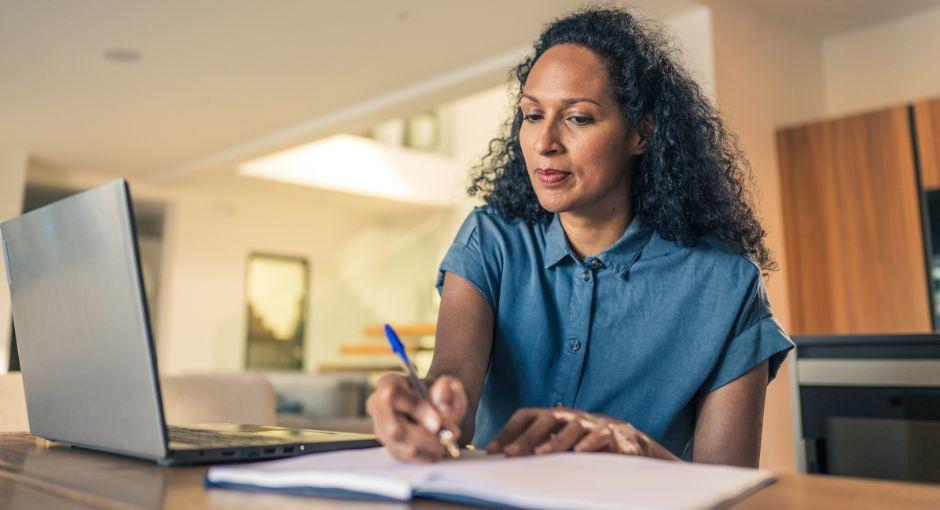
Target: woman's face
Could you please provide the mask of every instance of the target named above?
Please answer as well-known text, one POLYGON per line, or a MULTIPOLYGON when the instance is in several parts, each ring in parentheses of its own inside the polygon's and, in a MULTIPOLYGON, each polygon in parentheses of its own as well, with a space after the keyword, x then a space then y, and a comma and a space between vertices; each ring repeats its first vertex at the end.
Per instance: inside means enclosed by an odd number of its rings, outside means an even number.
POLYGON ((528 75, 520 105, 524 119, 518 136, 530 180, 541 205, 550 212, 574 212, 590 215, 619 214, 626 209, 631 175, 629 159, 642 151, 643 145, 636 131, 627 125, 610 88, 607 72, 601 59, 592 51, 578 45, 564 44, 549 48, 536 62, 528 75))

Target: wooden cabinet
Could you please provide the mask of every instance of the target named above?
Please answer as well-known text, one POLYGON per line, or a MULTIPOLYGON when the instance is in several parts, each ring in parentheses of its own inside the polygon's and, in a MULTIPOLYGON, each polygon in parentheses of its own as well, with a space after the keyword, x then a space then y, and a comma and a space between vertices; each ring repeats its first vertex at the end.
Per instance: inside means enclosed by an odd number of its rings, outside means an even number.
POLYGON ((932 330, 925 245, 912 139, 910 111, 906 105, 891 109, 779 130, 777 136, 786 239, 786 257, 794 334, 845 334, 923 332, 932 330))
POLYGON ((927 190, 940 190, 940 98, 920 101, 914 104, 913 110, 917 143, 923 188, 927 190))

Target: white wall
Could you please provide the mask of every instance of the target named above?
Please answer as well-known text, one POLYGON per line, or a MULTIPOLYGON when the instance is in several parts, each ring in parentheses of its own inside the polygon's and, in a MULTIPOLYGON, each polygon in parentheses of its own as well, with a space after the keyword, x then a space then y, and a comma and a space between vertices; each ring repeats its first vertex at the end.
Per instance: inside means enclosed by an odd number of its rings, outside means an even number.
MULTIPOLYGON (((0 149, 0 222, 21 214, 28 160, 25 151, 5 149, 0 149)), ((6 277, 6 271, 0 269, 0 373, 6 372, 8 367, 11 315, 8 284, 6 277)), ((4 264, 4 255, 0 249, 0 265, 4 264)))
MULTIPOLYGON (((469 176, 470 170, 479 163, 482 157, 487 151, 490 141, 502 132, 503 125, 513 115, 508 82, 479 92, 442 106, 441 113, 443 119, 444 135, 449 142, 449 153, 456 163, 466 169, 465 175, 469 176)), ((458 183, 462 191, 453 211, 450 223, 448 241, 442 248, 438 256, 442 258, 460 226, 472 208, 483 203, 478 197, 469 197, 466 193, 467 178, 458 183)))
MULTIPOLYGON (((794 28, 772 20, 733 0, 717 0, 712 3, 717 99, 721 111, 737 134, 752 166, 757 192, 758 210, 768 234, 768 243, 782 268, 768 280, 768 291, 775 315, 786 328, 789 324, 790 312, 786 270, 785 247, 779 177, 774 133, 777 127, 824 115, 824 89, 821 41, 794 28)), ((791 471, 795 469, 795 458, 788 370, 785 366, 768 390, 763 432, 762 466, 774 470, 791 471)))
POLYGON ((681 52, 680 57, 685 65, 708 96, 714 98, 716 93, 715 84, 715 63, 713 39, 713 25, 711 11, 709 7, 703 5, 664 20, 665 24, 674 36, 681 52))
POLYGON ((269 193, 222 195, 201 189, 178 190, 173 200, 166 230, 161 307, 159 349, 161 369, 167 373, 234 371, 243 370, 246 332, 245 278, 248 255, 254 251, 306 257, 310 264, 310 291, 305 361, 309 371, 323 363, 337 360, 342 343, 363 341, 363 327, 384 322, 415 322, 433 319, 434 256, 442 242, 440 226, 450 217, 447 210, 403 208, 398 214, 376 214, 352 208, 338 208, 312 200, 292 199, 269 193))
POLYGON ((940 7, 866 28, 831 36, 822 42, 825 79, 826 116, 843 115, 933 96, 940 96, 940 7))

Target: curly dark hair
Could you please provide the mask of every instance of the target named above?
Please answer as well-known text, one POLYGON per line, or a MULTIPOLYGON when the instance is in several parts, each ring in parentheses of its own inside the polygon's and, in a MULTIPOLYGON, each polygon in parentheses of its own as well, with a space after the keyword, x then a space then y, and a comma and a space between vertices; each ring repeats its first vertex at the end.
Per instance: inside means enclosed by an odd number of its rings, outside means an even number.
POLYGON ((719 114, 687 71, 675 61, 671 40, 658 25, 627 10, 610 7, 589 7, 550 23, 534 44, 534 52, 511 70, 515 116, 504 126, 504 134, 492 140, 487 153, 471 173, 467 194, 480 197, 507 219, 521 218, 530 223, 547 221, 553 216, 540 205, 527 173, 518 135, 524 118, 519 107, 523 87, 534 64, 545 51, 558 44, 575 44, 594 51, 605 63, 613 93, 628 124, 634 127, 649 123, 645 153, 633 158, 630 203, 634 214, 653 227, 665 238, 693 247, 704 236, 710 236, 727 249, 753 257, 765 276, 777 266, 764 241, 766 233, 756 216, 749 187, 751 181, 750 166, 738 143, 737 137, 726 129, 719 114))

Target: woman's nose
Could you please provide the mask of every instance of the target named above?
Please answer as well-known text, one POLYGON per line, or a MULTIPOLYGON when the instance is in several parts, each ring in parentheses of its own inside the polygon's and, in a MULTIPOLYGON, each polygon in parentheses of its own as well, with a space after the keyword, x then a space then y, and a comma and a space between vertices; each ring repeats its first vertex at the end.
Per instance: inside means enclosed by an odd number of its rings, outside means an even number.
POLYGON ((548 154, 559 153, 563 151, 563 147, 558 138, 554 123, 548 122, 543 122, 538 125, 538 130, 533 149, 534 148, 536 152, 543 155, 548 154))

